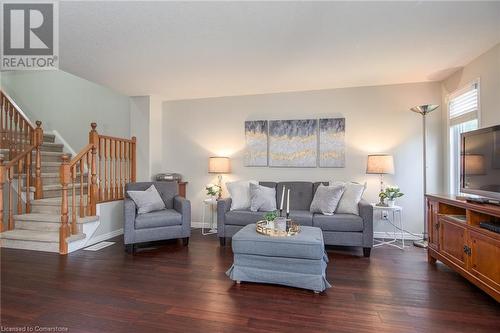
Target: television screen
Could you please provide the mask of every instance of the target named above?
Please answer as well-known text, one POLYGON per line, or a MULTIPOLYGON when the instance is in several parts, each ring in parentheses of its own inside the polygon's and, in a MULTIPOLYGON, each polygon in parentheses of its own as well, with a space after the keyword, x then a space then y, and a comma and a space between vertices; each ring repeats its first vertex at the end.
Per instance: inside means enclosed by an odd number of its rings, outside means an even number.
POLYGON ((500 126, 496 126, 473 131, 462 134, 461 165, 461 190, 465 193, 469 193, 491 198, 500 199, 500 126))

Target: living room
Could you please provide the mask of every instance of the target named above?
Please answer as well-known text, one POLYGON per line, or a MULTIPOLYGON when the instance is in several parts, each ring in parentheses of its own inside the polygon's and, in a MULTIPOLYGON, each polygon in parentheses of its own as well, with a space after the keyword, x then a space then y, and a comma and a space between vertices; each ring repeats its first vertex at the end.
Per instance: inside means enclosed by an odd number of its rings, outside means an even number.
MULTIPOLYGON (((51 21, 54 64, 43 54, 37 68, 24 64, 26 53, 2 52, 0 125, 2 130, 0 173, 1 199, 1 331, 145 332, 149 331, 226 332, 337 332, 496 332, 500 331, 499 198, 498 182, 500 106, 500 2, 453 1, 357 2, 49 2, 51 16, 46 16, 45 7, 21 7, 15 2, 3 1, 3 27, 15 28, 16 12, 31 11, 51 21), (493 148, 478 154, 475 138, 484 138, 493 148)), ((45 35, 30 25, 30 43, 36 38, 46 44, 45 35)), ((16 34, 3 33, 2 46, 12 44, 16 34)))

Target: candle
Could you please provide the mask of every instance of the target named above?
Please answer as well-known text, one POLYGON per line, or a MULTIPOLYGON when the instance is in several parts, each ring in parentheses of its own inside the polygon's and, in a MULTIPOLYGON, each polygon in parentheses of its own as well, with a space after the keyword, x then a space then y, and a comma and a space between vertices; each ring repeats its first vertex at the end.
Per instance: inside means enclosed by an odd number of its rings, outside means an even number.
POLYGON ((289 213, 290 209, 290 189, 288 189, 287 194, 287 213, 289 213))
POLYGON ((285 186, 283 186, 282 190, 282 194, 280 208, 281 212, 283 209, 283 207, 285 195, 285 186))

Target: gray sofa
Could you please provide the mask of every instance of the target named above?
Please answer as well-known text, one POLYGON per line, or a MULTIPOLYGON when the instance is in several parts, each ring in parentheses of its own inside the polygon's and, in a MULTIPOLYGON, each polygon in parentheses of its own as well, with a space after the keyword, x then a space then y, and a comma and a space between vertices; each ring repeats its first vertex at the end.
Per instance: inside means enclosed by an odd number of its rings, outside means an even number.
POLYGON ((125 192, 124 207, 124 241, 127 252, 134 252, 134 244, 152 241, 174 239, 182 238, 184 245, 188 245, 191 229, 191 209, 190 202, 184 198, 178 195, 178 184, 175 182, 138 182, 126 184, 126 191, 131 190, 137 190, 141 191, 145 190, 154 184, 166 206, 166 209, 143 214, 137 214, 137 208, 133 200, 125 192))
MULTIPOLYGON (((304 226, 313 226, 321 228, 323 232, 324 240, 325 245, 358 246, 362 247, 364 256, 369 258, 373 242, 373 207, 366 200, 361 200, 359 204, 359 215, 347 214, 335 214, 331 216, 310 213, 309 209, 316 190, 321 183, 303 182, 260 182, 260 185, 275 188, 277 193, 277 207, 280 207, 281 195, 281 189, 284 186, 291 191, 290 205, 290 217, 295 221, 304 226)), ((227 198, 218 200, 217 209, 217 219, 218 235, 222 247, 226 244, 226 239, 231 237, 244 226, 263 219, 264 212, 253 212, 249 210, 230 210, 231 204, 231 198, 227 198)), ((329 182, 323 182, 326 186, 329 182)))

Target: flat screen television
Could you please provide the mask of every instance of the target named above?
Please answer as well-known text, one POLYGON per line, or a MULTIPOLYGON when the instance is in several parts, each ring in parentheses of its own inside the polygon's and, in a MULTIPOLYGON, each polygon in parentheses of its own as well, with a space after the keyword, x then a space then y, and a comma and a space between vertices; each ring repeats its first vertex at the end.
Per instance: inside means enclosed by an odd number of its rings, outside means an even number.
POLYGON ((480 196, 497 200, 500 200, 500 125, 499 125, 463 133, 461 136, 461 161, 460 166, 461 188, 461 192, 480 196))

